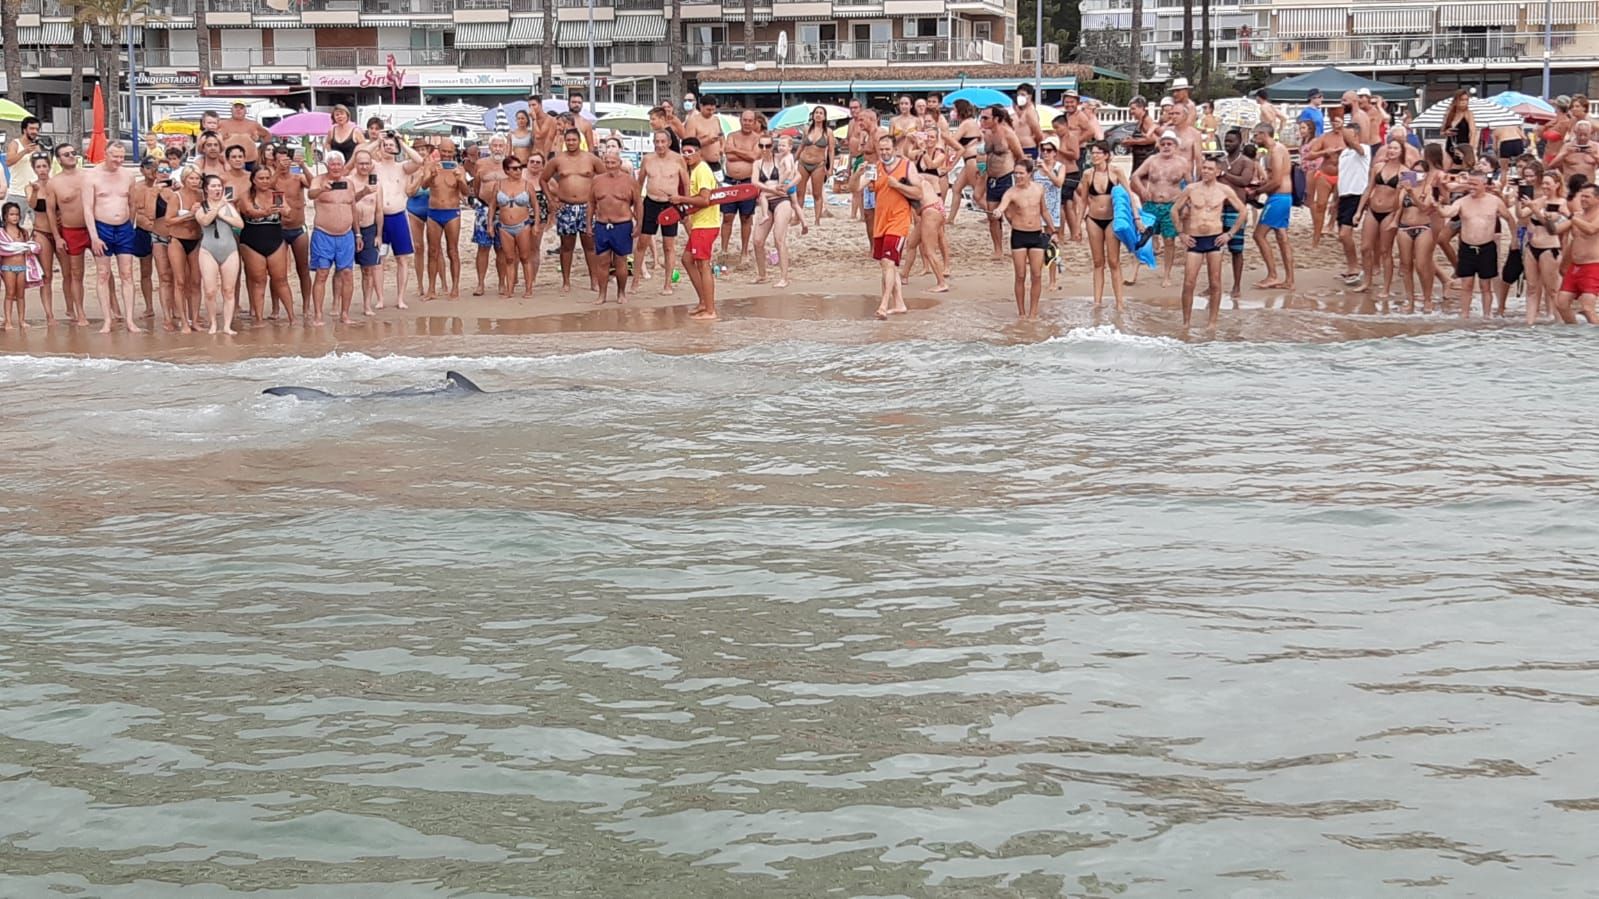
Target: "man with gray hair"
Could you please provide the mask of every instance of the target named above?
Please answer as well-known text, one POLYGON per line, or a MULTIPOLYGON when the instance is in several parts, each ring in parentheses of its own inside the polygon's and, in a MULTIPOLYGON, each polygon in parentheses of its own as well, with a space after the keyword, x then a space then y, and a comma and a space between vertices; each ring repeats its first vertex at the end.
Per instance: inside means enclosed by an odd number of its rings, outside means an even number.
POLYGON ((352 324, 349 313, 354 287, 353 273, 356 249, 355 224, 355 206, 357 201, 369 195, 374 189, 365 183, 355 186, 349 184, 344 154, 332 149, 325 154, 326 173, 313 178, 307 194, 313 203, 315 225, 310 238, 310 267, 314 273, 312 326, 324 325, 326 287, 330 268, 335 272, 335 289, 341 323, 352 324))

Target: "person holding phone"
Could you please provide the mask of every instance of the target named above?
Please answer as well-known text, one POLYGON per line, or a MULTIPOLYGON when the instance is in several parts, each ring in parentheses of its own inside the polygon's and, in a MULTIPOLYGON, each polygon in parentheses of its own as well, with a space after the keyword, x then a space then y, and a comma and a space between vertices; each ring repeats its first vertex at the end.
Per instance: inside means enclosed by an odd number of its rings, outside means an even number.
POLYGON ((471 191, 465 170, 459 166, 454 142, 445 137, 436 146, 437 158, 427 163, 419 186, 428 189, 429 199, 427 234, 428 269, 422 299, 429 300, 438 298, 437 281, 443 280, 451 299, 459 299, 461 266, 459 244, 460 222, 459 217, 462 201, 471 191), (446 258, 449 264, 448 271, 444 267, 446 258))
POLYGON ((302 316, 308 322, 311 318, 312 284, 309 261, 310 241, 305 229, 306 219, 306 192, 310 182, 309 176, 295 158, 291 149, 286 144, 278 144, 271 148, 271 159, 275 167, 276 174, 272 189, 283 194, 284 201, 279 215, 283 239, 290 251, 300 285, 302 316))
POLYGON ((1360 229, 1361 256, 1365 266, 1364 279, 1369 289, 1375 287, 1378 268, 1382 271, 1384 282, 1379 298, 1388 298, 1392 294, 1393 272, 1393 245, 1399 219, 1393 216, 1400 208, 1400 184, 1406 169, 1403 162, 1405 144, 1391 141, 1381 145, 1379 157, 1370 164, 1366 190, 1358 202, 1355 220, 1360 229))
POLYGON ((1526 324, 1532 325, 1555 317, 1555 300, 1560 287, 1561 275, 1562 225, 1572 217, 1566 198, 1563 181, 1558 172, 1545 172, 1538 180, 1536 195, 1519 203, 1518 215, 1528 226, 1528 236, 1523 248, 1523 266, 1526 277, 1526 324))
MULTIPOLYGON (((381 241, 388 246, 395 261, 396 275, 396 307, 407 310, 405 298, 409 269, 415 253, 414 235, 410 226, 408 208, 412 199, 418 192, 424 160, 421 154, 388 131, 379 142, 377 151, 373 154, 375 171, 381 191, 382 228, 381 241)), ((381 292, 375 309, 385 308, 381 292)), ((421 203, 423 220, 426 214, 426 198, 421 203)))
POLYGON ((165 253, 154 253, 154 238, 157 227, 154 214, 155 197, 160 187, 162 161, 159 156, 148 156, 141 161, 140 173, 141 178, 135 181, 130 191, 130 197, 135 223, 134 256, 138 259, 141 289, 145 307, 145 316, 154 320, 152 281, 152 266, 156 274, 157 286, 161 294, 163 310, 169 308, 171 285, 170 271, 165 264, 165 253))
POLYGON ((1398 251, 1400 274, 1407 300, 1408 312, 1416 312, 1416 292, 1415 281, 1419 280, 1424 312, 1434 312, 1433 283, 1436 276, 1435 248, 1436 243, 1431 224, 1434 208, 1434 181, 1432 165, 1424 159, 1419 159, 1403 172, 1399 188, 1400 202, 1395 238, 1398 251))
POLYGON ((373 302, 375 298, 377 308, 382 308, 383 300, 381 211, 383 207, 382 184, 376 172, 372 153, 365 148, 356 150, 353 181, 358 185, 365 185, 370 192, 355 203, 356 227, 356 265, 361 269, 361 291, 363 316, 370 317, 376 314, 373 302))
POLYGON ((32 215, 33 240, 39 244, 40 249, 37 255, 42 271, 42 280, 39 286, 47 325, 55 324, 53 308, 53 272, 57 246, 56 234, 49 211, 46 195, 51 166, 51 157, 48 153, 40 152, 29 158, 29 167, 34 177, 27 187, 25 198, 32 215))
POLYGON ((307 194, 313 204, 315 224, 310 237, 310 263, 313 273, 313 326, 323 326, 327 285, 331 271, 340 323, 354 324, 348 313, 353 299, 355 258, 358 244, 356 230, 356 204, 376 190, 364 180, 355 183, 352 171, 347 170, 345 157, 339 150, 329 150, 325 157, 326 173, 313 178, 307 194))
POLYGON ((120 313, 129 332, 136 333, 143 331, 136 323, 137 314, 132 289, 132 264, 135 248, 135 226, 133 222, 131 198, 134 176, 123 168, 125 150, 120 141, 107 146, 104 162, 87 175, 83 189, 83 215, 96 263, 96 290, 105 319, 99 333, 109 333, 116 318, 120 313), (120 307, 113 291, 120 286, 120 307), (114 269, 117 277, 116 284, 111 283, 114 269))
POLYGON ((251 173, 250 186, 239 196, 236 205, 243 222, 239 238, 251 317, 255 323, 278 319, 280 312, 285 323, 293 325, 292 296, 287 282, 291 253, 284 242, 281 216, 285 205, 284 193, 275 187, 275 173, 264 164, 251 173), (272 300, 271 314, 266 314, 265 297, 269 286, 272 300))
POLYGON ((166 201, 165 218, 170 242, 167 248, 174 281, 176 324, 180 333, 189 333, 200 328, 200 307, 201 283, 197 257, 202 233, 194 215, 203 200, 201 174, 197 168, 190 166, 182 169, 180 183, 169 187, 163 194, 166 201))
POLYGON ((201 244, 198 256, 202 287, 210 320, 209 333, 237 334, 232 326, 236 308, 238 275, 240 262, 234 228, 242 228, 242 221, 234 205, 224 197, 225 186, 218 175, 205 175, 202 184, 203 199, 193 216, 201 231, 201 244))
POLYGON ((251 173, 247 166, 245 149, 237 144, 228 146, 224 152, 224 156, 227 167, 222 176, 224 188, 224 196, 231 202, 244 195, 251 183, 251 173))

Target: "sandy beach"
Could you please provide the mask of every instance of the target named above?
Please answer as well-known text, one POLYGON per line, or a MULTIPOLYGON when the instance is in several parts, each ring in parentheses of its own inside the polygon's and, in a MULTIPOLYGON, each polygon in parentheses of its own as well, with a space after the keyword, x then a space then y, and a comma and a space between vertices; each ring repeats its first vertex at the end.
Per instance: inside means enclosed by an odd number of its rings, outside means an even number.
MULTIPOLYGON (((905 295, 913 313, 884 323, 873 320, 879 280, 861 226, 837 208, 807 235, 791 231, 791 284, 783 289, 754 283, 754 261, 739 264, 735 229, 732 254, 718 259, 730 267, 718 280, 721 321, 706 324, 687 318, 696 298, 685 277, 670 296, 660 295, 660 272, 640 284, 625 305, 595 306, 593 293, 577 285, 571 294, 560 294, 557 258, 544 257, 532 299, 498 297, 491 268, 487 296, 471 297, 476 281, 468 226, 462 236, 463 297, 421 303, 412 285, 409 310, 388 309, 353 325, 329 324, 325 329, 244 321, 239 336, 95 333, 99 323, 90 263, 88 308, 94 327, 43 326, 37 291, 29 293, 29 330, 0 333, 0 352, 189 360, 350 351, 438 354, 527 350, 559 334, 561 348, 642 347, 665 351, 705 351, 770 340, 803 339, 850 343, 895 339, 971 339, 1024 343, 1059 336, 1076 328, 1109 325, 1128 333, 1195 339, 1320 341, 1365 338, 1484 326, 1479 318, 1462 323, 1452 301, 1440 315, 1403 314, 1403 301, 1385 301, 1370 292, 1347 288, 1336 276, 1344 262, 1334 239, 1312 249, 1307 210, 1296 210, 1292 237, 1298 272, 1294 291, 1250 289, 1265 272, 1252 238, 1245 253, 1244 292, 1225 297, 1221 321, 1217 328, 1182 329, 1180 311, 1181 256, 1170 288, 1162 287, 1159 271, 1141 271, 1123 313, 1116 314, 1109 295, 1100 309, 1093 306, 1090 256, 1086 244, 1067 243, 1059 290, 1045 292, 1039 321, 1016 320, 1010 260, 994 261, 983 217, 973 209, 963 210, 949 233, 954 262, 949 293, 932 293, 933 279, 918 263, 905 295)), ((1196 299, 1196 322, 1203 321, 1204 275, 1196 299)), ((582 259, 577 260, 573 284, 582 282, 582 259)), ((1511 295, 1511 318, 1518 316, 1519 298, 1511 295)), ((57 315, 61 304, 58 273, 57 315)))

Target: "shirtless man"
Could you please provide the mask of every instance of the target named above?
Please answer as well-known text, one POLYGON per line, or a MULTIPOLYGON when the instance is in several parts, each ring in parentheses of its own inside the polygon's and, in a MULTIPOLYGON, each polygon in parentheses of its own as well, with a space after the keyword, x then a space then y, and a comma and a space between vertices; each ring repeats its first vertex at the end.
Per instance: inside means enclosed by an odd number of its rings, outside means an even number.
POLYGON ((1269 100, 1267 89, 1262 88, 1255 93, 1258 111, 1258 119, 1260 123, 1271 125, 1274 134, 1280 133, 1286 119, 1281 110, 1269 100))
POLYGON ((1105 132, 1093 110, 1082 104, 1075 90, 1069 90, 1063 98, 1063 112, 1069 116, 1068 126, 1077 138, 1079 171, 1088 168, 1088 148, 1094 142, 1104 140, 1105 132))
MULTIPOLYGON (((863 107, 859 99, 851 98, 848 104, 849 118, 846 130, 845 144, 849 165, 849 172, 852 176, 864 163, 867 137, 862 133, 865 129, 862 120, 863 107)), ((862 216, 862 189, 857 189, 852 193, 850 218, 853 222, 862 216)))
POLYGON ((1194 127, 1198 124, 1198 108, 1191 96, 1190 86, 1186 78, 1179 77, 1173 80, 1171 92, 1172 105, 1178 118, 1170 125, 1182 134, 1181 126, 1194 127))
POLYGON ((1261 123, 1255 126, 1254 139, 1257 149, 1257 161, 1263 165, 1266 173, 1262 191, 1267 197, 1266 204, 1259 217, 1254 235, 1267 269, 1266 277, 1253 286, 1260 288, 1293 288, 1295 271, 1291 247, 1287 235, 1292 211, 1292 173, 1289 149, 1277 140, 1269 125, 1261 123), (1273 234, 1281 257, 1282 273, 1274 266, 1268 238, 1273 234))
POLYGON ((490 220, 490 207, 493 196, 507 177, 504 167, 504 161, 509 153, 509 143, 506 137, 496 134, 488 140, 489 155, 469 162, 470 177, 473 187, 475 217, 472 239, 477 248, 475 263, 477 286, 472 295, 483 296, 486 290, 486 279, 490 257, 494 256, 496 273, 505 270, 505 252, 502 247, 496 223, 490 220))
POLYGON ((1573 263, 1563 278, 1555 303, 1556 314, 1565 324, 1576 324, 1578 313, 1591 325, 1599 323, 1599 310, 1595 309, 1599 301, 1599 188, 1590 183, 1580 188, 1574 198, 1575 210, 1572 218, 1559 224, 1558 229, 1569 234, 1567 248, 1573 263), (1574 311, 1573 304, 1579 307, 1574 311))
POLYGON ((429 188, 428 235, 429 260, 428 279, 423 296, 424 302, 439 297, 434 285, 442 279, 449 290, 448 297, 453 300, 459 298, 461 265, 459 252, 460 208, 463 198, 471 194, 465 169, 457 159, 457 152, 453 141, 445 138, 437 146, 438 159, 427 161, 419 186, 429 188), (449 264, 448 272, 443 268, 446 258, 449 264))
POLYGON ((858 120, 859 156, 854 157, 857 148, 852 147, 852 160, 859 157, 861 164, 855 165, 852 175, 851 188, 860 198, 861 218, 865 225, 868 241, 872 238, 875 216, 876 195, 870 180, 859 177, 867 164, 876 164, 879 160, 879 138, 889 132, 880 126, 878 115, 873 109, 863 109, 858 120))
POLYGON ((560 260, 563 294, 571 291, 571 272, 574 243, 581 242, 591 287, 599 290, 599 268, 595 258, 588 205, 592 198, 593 179, 602 171, 595 155, 580 150, 580 133, 573 127, 564 132, 565 151, 548 160, 543 178, 547 189, 556 203, 554 215, 560 243, 560 260), (553 182, 553 190, 548 189, 553 182))
POLYGON ((368 193, 355 202, 356 264, 361 271, 362 315, 369 317, 375 315, 373 299, 380 310, 384 304, 381 253, 383 242, 382 206, 387 202, 382 196, 382 180, 378 178, 372 152, 363 146, 354 153, 354 164, 350 179, 355 186, 368 188, 368 193))
POLYGON ((1160 135, 1157 154, 1149 159, 1131 177, 1132 190, 1139 196, 1142 208, 1153 220, 1151 227, 1160 237, 1164 246, 1164 264, 1162 287, 1171 287, 1179 227, 1173 217, 1173 208, 1182 191, 1182 183, 1190 177, 1190 158, 1179 153, 1179 143, 1176 133, 1168 129, 1160 135))
POLYGON ((1204 136, 1191 122, 1186 121, 1182 108, 1174 104, 1166 108, 1167 126, 1165 130, 1175 133, 1178 144, 1178 155, 1182 157, 1188 167, 1186 180, 1198 180, 1197 169, 1204 156, 1203 147, 1204 136))
POLYGON ((290 248, 300 285, 302 302, 302 319, 309 321, 312 292, 309 262, 310 242, 306 232, 307 210, 306 190, 311 180, 286 143, 273 146, 272 159, 277 171, 272 190, 284 194, 284 203, 280 215, 280 226, 285 244, 290 248))
POLYGON ((1206 158, 1201 164, 1199 182, 1188 185, 1179 197, 1173 209, 1173 217, 1181 224, 1178 241, 1186 248, 1185 270, 1182 297, 1183 324, 1190 326, 1194 294, 1201 264, 1206 267, 1208 282, 1208 305, 1207 326, 1214 327, 1218 319, 1222 293, 1221 278, 1221 254, 1248 218, 1242 214, 1247 209, 1232 189, 1218 182, 1219 166, 1215 160, 1206 158), (1237 217, 1230 228, 1223 227, 1223 211, 1230 208, 1237 217))
MULTIPOLYGON (((1036 105, 1033 86, 1027 83, 1022 83, 1016 88, 1014 101, 1016 114, 1013 126, 1024 154, 1036 163, 1040 154, 1039 148, 1044 139, 1043 133, 1036 105)), ((1076 97, 1076 91, 1069 91, 1069 95, 1076 97)))
POLYGON ((1568 184, 1573 175, 1583 175, 1589 183, 1594 182, 1596 166, 1599 166, 1599 145, 1594 144, 1594 127, 1592 122, 1585 119, 1576 123, 1572 129, 1570 139, 1565 142, 1551 163, 1551 167, 1559 170, 1568 184))
POLYGON ((569 92, 567 96, 568 112, 572 121, 572 126, 579 130, 583 145, 587 146, 591 152, 598 152, 598 143, 595 138, 593 127, 589 118, 583 111, 585 98, 581 92, 569 92))
POLYGON ((1375 160, 1382 143, 1381 128, 1383 117, 1381 110, 1376 106, 1369 88, 1360 88, 1355 93, 1355 111, 1357 115, 1357 122, 1360 126, 1360 139, 1363 144, 1368 145, 1375 160))
POLYGON ((658 222, 659 214, 669 206, 671 197, 688 193, 688 168, 682 156, 671 150, 671 134, 663 129, 654 133, 654 152, 642 158, 637 178, 642 189, 641 257, 647 254, 656 233, 660 233, 662 266, 661 295, 671 295, 673 291, 671 272, 674 267, 673 244, 678 232, 678 223, 663 225, 658 222))
POLYGON ((1238 297, 1242 290, 1244 240, 1242 234, 1248 219, 1249 200, 1259 188, 1258 167, 1254 159, 1243 152, 1243 132, 1237 128, 1231 128, 1223 136, 1223 145, 1226 156, 1217 181, 1232 190, 1238 202, 1221 210, 1221 226, 1231 231, 1228 246, 1232 272, 1232 297, 1238 297))
MULTIPOLYGON (((1076 196, 1083 174, 1079 161, 1082 154, 1077 131, 1070 127, 1070 116, 1064 112, 1053 117, 1052 126, 1058 149, 1056 158, 1064 168, 1065 173, 1061 188, 1062 212, 1067 221, 1072 242, 1082 242, 1082 217, 1076 196)), ((1074 91, 1068 93, 1068 97, 1075 95, 1074 91)))
POLYGON ((686 135, 694 137, 700 141, 699 157, 710 169, 713 173, 719 173, 722 167, 723 151, 723 136, 721 123, 716 114, 717 103, 714 97, 707 96, 700 100, 698 110, 687 118, 684 124, 686 135))
POLYGON ((259 145, 263 142, 271 142, 272 134, 257 122, 250 121, 246 116, 246 104, 235 102, 231 109, 231 118, 218 123, 217 128, 225 151, 227 147, 238 146, 244 149, 246 169, 253 171, 257 163, 259 145))
POLYGON ((548 158, 556 153, 560 139, 560 129, 555 118, 549 115, 544 108, 541 94, 532 94, 528 102, 534 137, 534 148, 548 158))
POLYGON ((120 141, 107 145, 104 162, 85 177, 81 193, 82 214, 96 261, 97 294, 105 317, 100 333, 109 333, 119 309, 129 332, 143 331, 135 323, 137 313, 132 286, 132 263, 135 246, 135 231, 130 198, 135 177, 132 172, 123 168, 125 150, 120 141), (120 286, 121 296, 120 307, 113 290, 120 286), (113 267, 116 271, 117 283, 112 283, 113 267))
MULTIPOLYGON (((389 247, 396 264, 396 306, 400 309, 408 309, 404 298, 410 264, 415 251, 406 211, 407 201, 418 190, 417 175, 424 163, 421 154, 388 132, 379 142, 374 167, 378 179, 383 210, 381 242, 389 247)), ((376 309, 384 308, 383 296, 380 290, 376 309)))
POLYGON ((604 171, 593 179, 590 213, 593 251, 599 263, 600 283, 597 305, 606 303, 611 274, 617 279, 617 303, 625 303, 628 278, 628 258, 633 252, 633 237, 643 218, 643 202, 639 182, 621 167, 621 152, 608 148, 603 156, 604 171))
POLYGON ((1055 225, 1049 214, 1043 186, 1033 179, 1034 162, 1024 155, 1016 160, 1014 168, 1016 176, 989 214, 991 222, 997 227, 1002 220, 1011 225, 1010 247, 1014 273, 1013 289, 1019 318, 1036 319, 1042 287, 1042 273, 1046 248, 1055 225))
MULTIPOLYGON (((991 212, 1001 203, 1007 191, 1011 189, 1015 181, 1013 174, 1017 160, 1025 158, 1018 136, 1011 125, 1008 110, 995 104, 980 113, 979 119, 986 151, 986 188, 979 206, 991 212)), ((993 249, 993 259, 999 260, 1004 258, 1001 247, 1002 227, 1000 219, 990 215, 989 228, 993 249)))
POLYGON ((315 224, 310 240, 311 267, 315 273, 313 288, 314 327, 324 325, 325 295, 329 271, 333 270, 340 323, 354 324, 349 314, 353 293, 353 271, 358 242, 355 230, 357 204, 377 190, 364 182, 357 184, 353 171, 347 171, 343 155, 337 151, 328 151, 324 158, 327 172, 312 179, 307 194, 313 204, 315 224))
MULTIPOLYGON (((752 183, 755 164, 761 154, 758 147, 761 135, 757 129, 756 113, 752 110, 744 110, 740 115, 740 130, 725 137, 724 185, 752 183)), ((727 254, 735 213, 739 219, 741 239, 739 261, 741 265, 748 261, 752 229, 758 203, 757 198, 724 205, 720 247, 722 253, 727 254)))
POLYGON ((76 148, 67 142, 56 145, 54 154, 61 171, 49 177, 46 187, 47 204, 55 234, 57 251, 62 270, 62 283, 67 320, 79 325, 87 325, 83 286, 84 274, 84 252, 92 246, 89 231, 85 224, 83 194, 87 186, 85 174, 78 168, 79 158, 76 148))
POLYGON ((1499 275, 1497 222, 1504 221, 1507 232, 1513 233, 1516 228, 1515 220, 1500 195, 1488 191, 1486 178, 1479 172, 1471 172, 1468 177, 1468 194, 1440 209, 1440 216, 1446 220, 1459 216, 1460 222, 1459 242, 1455 275, 1466 283, 1461 310, 1461 318, 1469 318, 1473 281, 1480 291, 1482 313, 1485 318, 1492 314, 1493 282, 1499 275))

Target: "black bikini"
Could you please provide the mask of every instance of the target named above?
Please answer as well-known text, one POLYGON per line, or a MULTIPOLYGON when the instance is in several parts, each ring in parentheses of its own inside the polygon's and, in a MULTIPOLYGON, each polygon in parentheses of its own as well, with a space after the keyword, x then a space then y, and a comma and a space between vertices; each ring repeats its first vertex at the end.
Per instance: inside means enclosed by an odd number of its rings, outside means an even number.
MULTIPOLYGON (((1103 190, 1096 190, 1095 186, 1099 172, 1090 172, 1087 184, 1087 193, 1090 198, 1109 195, 1112 188, 1108 186, 1103 190)), ((1089 215, 1089 220, 1093 222, 1103 230, 1109 229, 1113 223, 1113 218, 1100 219, 1089 215)))
POLYGON ((329 140, 327 145, 330 150, 335 150, 341 152, 347 164, 351 162, 357 147, 357 142, 355 138, 358 132, 352 128, 350 135, 346 140, 329 140))

